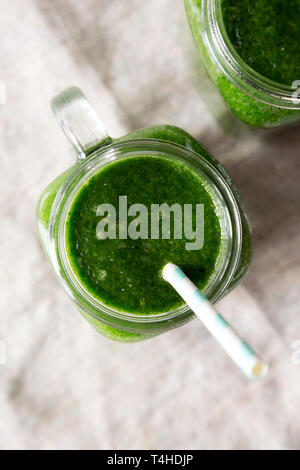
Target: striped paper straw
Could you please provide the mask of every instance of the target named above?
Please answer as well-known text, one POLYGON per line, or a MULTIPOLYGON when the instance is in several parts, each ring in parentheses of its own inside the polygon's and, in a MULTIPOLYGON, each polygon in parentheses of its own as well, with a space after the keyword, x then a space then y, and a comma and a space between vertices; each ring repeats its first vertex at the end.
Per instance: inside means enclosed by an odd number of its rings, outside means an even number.
POLYGON ((213 306, 178 266, 168 263, 164 268, 162 272, 163 278, 173 286, 178 293, 211 333, 223 347, 226 352, 244 373, 249 378, 258 378, 266 375, 268 371, 268 366, 258 357, 250 346, 238 336, 236 332, 232 329, 227 321, 220 314, 216 312, 213 306))

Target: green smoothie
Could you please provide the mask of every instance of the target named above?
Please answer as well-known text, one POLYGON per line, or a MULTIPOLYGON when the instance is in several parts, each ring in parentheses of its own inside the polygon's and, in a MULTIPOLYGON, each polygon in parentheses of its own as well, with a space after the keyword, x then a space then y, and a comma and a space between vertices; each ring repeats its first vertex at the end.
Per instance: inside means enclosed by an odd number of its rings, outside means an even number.
MULTIPOLYGON (((121 311, 139 315, 156 314, 169 311, 182 306, 183 302, 176 292, 161 278, 161 271, 166 263, 172 262, 181 266, 202 291, 205 287, 214 271, 221 244, 221 229, 215 206, 207 189, 207 183, 195 172, 184 165, 166 158, 146 156, 137 156, 112 163, 101 170, 84 185, 77 195, 69 212, 66 231, 68 255, 74 272, 89 293, 106 305, 121 311), (204 243, 201 249, 189 250, 185 247, 188 241, 183 232, 182 239, 175 239, 175 230, 170 217, 170 239, 162 239, 162 214, 158 213, 159 239, 151 239, 151 210, 153 204, 166 204, 171 208, 175 203, 182 208, 189 203, 195 209, 197 204, 204 205, 204 243), (147 210, 147 233, 138 233, 139 239, 121 238, 119 206, 120 197, 127 196, 127 206, 142 204, 147 210), (111 204, 116 210, 116 217, 113 224, 116 231, 113 239, 97 237, 97 227, 99 220, 96 209, 102 204, 111 204)), ((128 225, 136 218, 128 216, 128 225)), ((193 219, 193 230, 197 229, 193 219)))
POLYGON ((228 35, 234 47, 244 61, 257 72, 263 76, 281 84, 291 86, 295 80, 300 80, 300 50, 299 46, 300 36, 300 0, 289 1, 285 0, 222 0, 223 18, 228 35))
MULTIPOLYGON (((215 268, 218 255, 223 252, 220 233, 220 215, 216 215, 216 199, 211 191, 216 187, 213 180, 207 187, 207 179, 191 166, 176 159, 170 154, 168 158, 156 155, 156 151, 162 146, 175 144, 182 149, 191 150, 213 168, 217 175, 225 180, 231 189, 241 218, 242 230, 241 251, 238 263, 227 287, 222 291, 221 298, 239 283, 249 269, 252 252, 251 237, 247 220, 239 195, 223 166, 216 160, 187 132, 172 126, 154 126, 139 130, 127 136, 114 140, 111 146, 99 148, 82 162, 78 162, 48 186, 41 196, 37 210, 37 222, 40 238, 46 254, 60 281, 82 314, 99 333, 113 340, 129 343, 146 339, 185 323, 193 317, 189 312, 172 319, 160 319, 158 314, 182 306, 182 301, 160 276, 160 270, 168 260, 178 264, 202 290, 207 286, 215 268), (137 202, 148 208, 153 203, 167 203, 171 207, 172 203, 187 204, 204 204, 204 244, 201 250, 186 250, 186 239, 150 239, 103 240, 97 236, 97 225, 104 217, 99 217, 97 210, 102 203, 109 203, 118 208, 119 196, 127 196, 128 208, 137 202), (64 233, 63 237, 68 263, 84 290, 102 303, 127 314, 118 318, 107 317, 105 311, 94 307, 79 296, 69 278, 58 254, 59 237, 57 231, 69 183, 80 180, 75 196, 71 197, 64 220, 64 233), (134 142, 140 142, 144 151, 148 151, 147 156, 141 154, 114 161, 94 171, 81 183, 81 171, 84 166, 91 167, 105 157, 100 154, 120 145, 131 148, 134 142), (128 314, 134 318, 133 323, 126 318, 128 314), (149 154, 149 148, 155 152, 149 154)), ((233 244, 238 243, 234 237, 233 244)))
POLYGON ((194 39, 200 53, 204 65, 209 75, 233 113, 240 119, 253 127, 260 128, 267 128, 280 126, 300 119, 299 105, 287 105, 286 93, 293 93, 294 88, 293 83, 300 79, 300 53, 298 45, 300 37, 300 0, 289 1, 279 0, 185 0, 187 14, 194 39), (286 87, 285 92, 276 93, 265 83, 266 79, 275 81, 280 89, 286 87), (228 58, 228 43, 233 46, 234 60, 228 58), (258 86, 256 82, 259 76, 263 84, 258 86), (247 78, 245 69, 249 67, 256 73, 252 73, 247 70, 247 78), (215 24, 213 24, 211 16, 213 16, 215 24))

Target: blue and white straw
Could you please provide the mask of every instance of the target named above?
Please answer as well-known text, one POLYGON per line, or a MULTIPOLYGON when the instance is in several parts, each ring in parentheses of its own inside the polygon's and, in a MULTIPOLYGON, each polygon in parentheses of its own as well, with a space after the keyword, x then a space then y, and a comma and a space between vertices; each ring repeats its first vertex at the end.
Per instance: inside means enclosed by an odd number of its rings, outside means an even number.
POLYGON ((268 366, 259 358, 248 344, 239 337, 235 331, 231 328, 229 324, 220 314, 216 312, 213 306, 178 266, 168 263, 164 268, 162 272, 163 278, 170 283, 191 309, 211 333, 223 347, 226 352, 244 373, 249 378, 258 378, 267 374, 268 370, 268 366))

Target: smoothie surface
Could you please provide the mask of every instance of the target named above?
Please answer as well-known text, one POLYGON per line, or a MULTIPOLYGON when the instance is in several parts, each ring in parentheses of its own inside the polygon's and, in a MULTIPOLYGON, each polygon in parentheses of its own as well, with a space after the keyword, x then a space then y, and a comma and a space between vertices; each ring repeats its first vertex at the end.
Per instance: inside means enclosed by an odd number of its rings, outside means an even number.
MULTIPOLYGON (((139 315, 158 314, 180 307, 184 303, 176 292, 161 278, 160 272, 167 262, 177 263, 201 290, 205 287, 215 269, 216 261, 221 249, 221 229, 215 206, 202 177, 184 165, 162 157, 138 156, 124 159, 110 164, 91 177, 79 191, 71 205, 66 224, 66 248, 71 267, 81 283, 89 293, 106 305, 123 312, 139 315), (145 205, 149 212, 149 228, 150 222, 151 205, 167 203, 170 207, 176 203, 181 205, 188 204, 204 204, 204 244, 202 249, 193 251, 186 250, 187 239, 174 239, 172 232, 169 240, 157 239, 101 239, 97 238, 97 225, 101 219, 97 214, 97 208, 102 204, 112 204, 117 210, 117 233, 119 233, 118 218, 119 196, 128 196, 128 207, 137 203, 145 205)), ((128 216, 128 223, 135 218, 128 216)))
POLYGON ((242 59, 253 69, 261 75, 283 85, 292 86, 293 82, 300 79, 300 0, 221 0, 225 27, 231 42, 242 59))

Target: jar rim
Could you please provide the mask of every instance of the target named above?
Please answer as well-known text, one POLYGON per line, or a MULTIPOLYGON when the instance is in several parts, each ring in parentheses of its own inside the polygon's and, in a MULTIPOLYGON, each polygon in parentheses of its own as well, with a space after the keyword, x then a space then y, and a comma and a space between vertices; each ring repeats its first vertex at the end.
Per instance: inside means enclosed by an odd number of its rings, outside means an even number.
POLYGON ((298 80, 296 87, 284 85, 271 80, 261 75, 248 65, 240 56, 229 39, 223 19, 221 0, 202 0, 201 19, 203 30, 203 40, 211 55, 227 79, 247 95, 266 104, 282 108, 300 110, 300 98, 297 93, 297 89, 299 85, 298 80))
MULTIPOLYGON (((157 139, 137 139, 119 142, 97 149, 85 160, 83 160, 59 190, 52 207, 49 223, 52 258, 56 260, 54 267, 59 273, 65 288, 70 296, 84 312, 114 327, 123 328, 127 331, 140 332, 143 325, 149 332, 149 327, 155 331, 167 322, 186 322, 194 316, 186 304, 174 310, 160 314, 144 315, 131 314, 109 307, 91 295, 84 287, 74 272, 68 259, 65 241, 66 220, 73 201, 84 183, 106 166, 121 159, 130 158, 141 155, 148 155, 174 159, 183 163, 197 172, 203 169, 203 174, 214 187, 216 201, 218 197, 219 204, 223 203, 223 234, 227 233, 228 246, 225 260, 225 251, 223 251, 223 259, 218 260, 219 274, 212 281, 206 293, 213 302, 217 301, 225 292, 235 273, 240 259, 241 252, 242 226, 239 209, 234 195, 228 183, 221 173, 204 157, 181 145, 157 139)), ((224 244, 227 238, 224 236, 224 244)))

